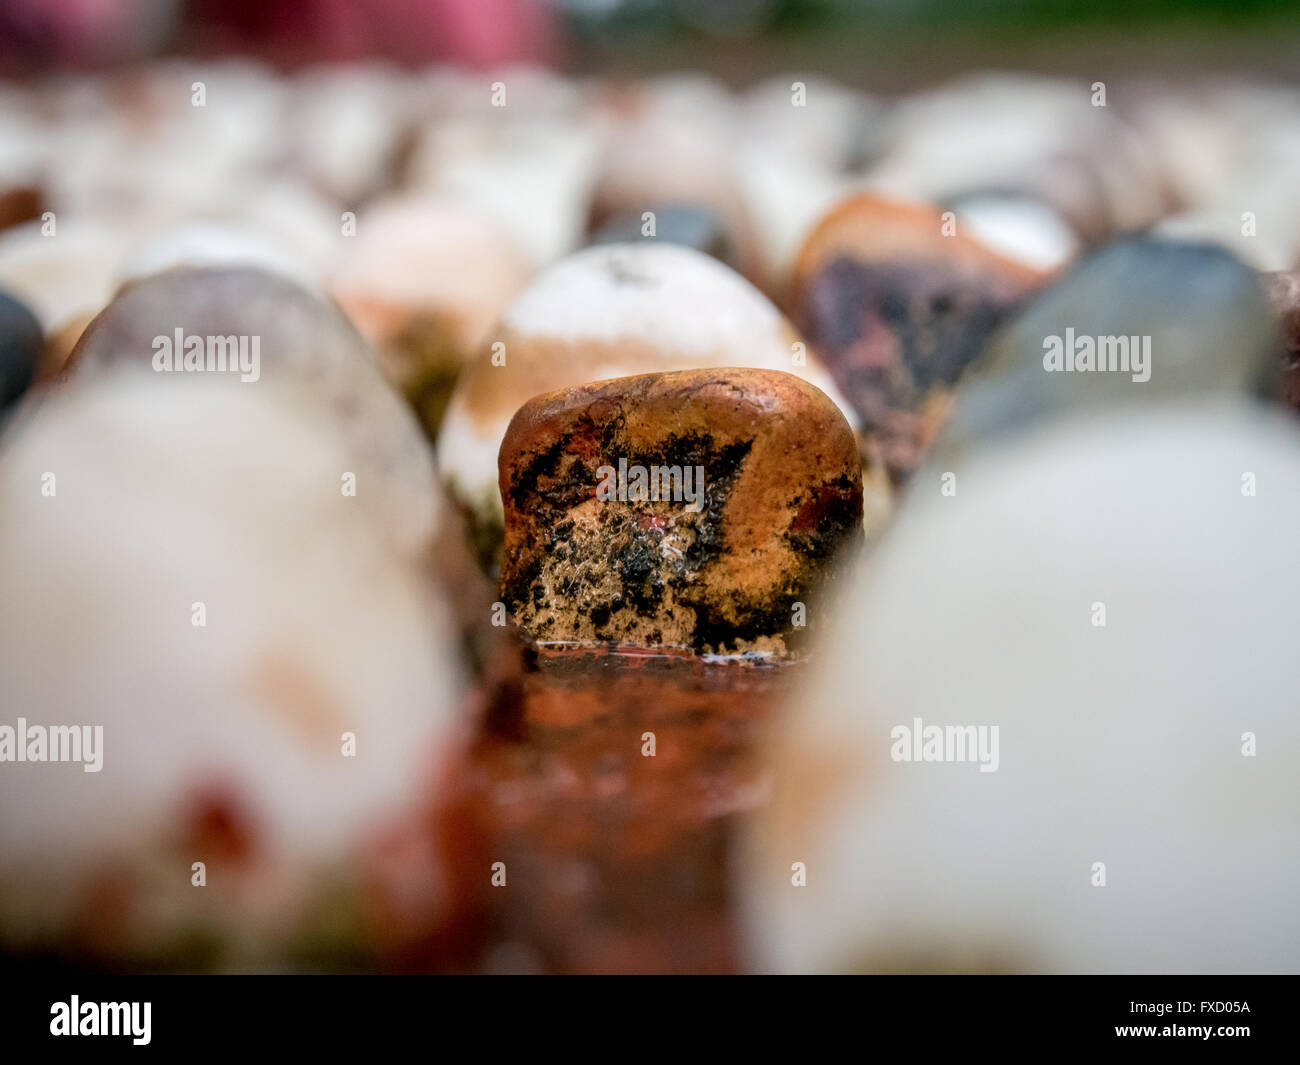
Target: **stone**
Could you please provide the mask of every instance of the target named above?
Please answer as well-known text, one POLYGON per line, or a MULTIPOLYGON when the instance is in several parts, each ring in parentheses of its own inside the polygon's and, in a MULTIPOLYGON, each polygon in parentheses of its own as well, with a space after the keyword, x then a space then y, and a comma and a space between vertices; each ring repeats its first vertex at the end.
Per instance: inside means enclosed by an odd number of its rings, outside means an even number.
POLYGON ((1300 272, 1282 272, 1265 275, 1266 291, 1280 321, 1281 331, 1281 363, 1277 375, 1264 382, 1265 388, 1294 410, 1300 411, 1300 272))
POLYGON ((1202 396, 1215 392, 1245 393, 1254 389, 1277 361, 1277 323, 1257 274, 1218 246, 1139 236, 1119 241, 1082 260, 1036 298, 991 341, 977 372, 969 375, 937 451, 947 456, 997 434, 1018 431, 1035 421, 1073 411, 1110 409, 1113 405, 1202 396), (1130 370, 1096 371, 1107 351, 1122 355, 1121 348, 1150 350, 1149 365, 1136 375, 1130 370), (1057 372, 1048 368, 1059 341, 1085 357, 1092 347, 1094 372, 1057 372))
POLYGON ((1300 807, 1300 731, 1295 720, 1293 635, 1300 624, 1300 579, 1290 546, 1300 515, 1300 432, 1292 419, 1239 396, 1102 412, 1095 418, 1037 424, 1020 440, 969 454, 952 466, 960 491, 946 498, 935 482, 915 480, 889 532, 844 588, 807 683, 784 706, 759 755, 772 770, 771 803, 755 814, 735 881, 743 892, 749 956, 758 971, 1170 973, 1293 972, 1300 964, 1300 929, 1292 919, 1300 878, 1293 811, 1300 807), (936 764, 904 760, 894 737, 918 718, 930 724, 1000 732, 996 771, 971 761, 936 764), (805 862, 807 886, 792 890, 791 864, 805 862), (1108 866, 1110 886, 1095 887, 1095 862, 1108 866), (1246 471, 1258 478, 1258 494, 1244 492, 1246 471), (1096 625, 1098 600, 1107 607, 1106 626, 1096 625))
POLYGON ((633 243, 639 240, 657 240, 689 247, 705 253, 735 269, 740 268, 733 241, 722 218, 709 207, 690 204, 667 203, 650 205, 645 211, 628 210, 613 214, 600 225, 592 235, 591 244, 633 243), (646 234, 646 211, 654 217, 654 234, 646 234))
POLYGON ((523 404, 539 394, 592 381, 647 373, 729 366, 792 372, 830 396, 853 423, 852 407, 839 395, 829 375, 777 308, 750 283, 703 252, 668 243, 640 241, 630 244, 598 245, 573 254, 541 272, 505 313, 491 340, 459 377, 437 439, 438 464, 450 495, 469 514, 474 542, 487 568, 495 572, 501 544, 502 504, 497 485, 497 456, 510 420, 523 404))
POLYGON ((34 315, 20 302, 4 292, 0 290, 0 412, 20 398, 32 381, 43 352, 43 338, 40 324, 34 315))
POLYGON ((944 205, 955 213, 957 230, 967 233, 998 254, 1040 271, 1059 271, 1075 258, 1080 251, 1081 241, 1062 215, 1043 200, 1031 196, 981 191, 975 191, 950 197, 944 205))
POLYGON ((118 968, 281 968, 312 956, 323 967, 353 966, 410 937, 419 940, 448 914, 447 866, 429 821, 436 807, 435 768, 458 757, 466 680, 448 598, 425 564, 395 552, 357 499, 340 495, 338 473, 351 462, 347 441, 311 398, 256 386, 175 389, 175 380, 145 372, 68 380, 12 428, 0 457, 6 609, 0 616, 0 665, 6 678, 7 726, 20 714, 32 728, 103 727, 94 772, 74 763, 0 764, 0 860, 6 872, 0 907, 0 943, 6 951, 65 951, 118 968), (207 886, 191 886, 191 866, 206 862, 207 886), (47 470, 57 475, 57 495, 41 493, 47 470))
POLYGON ((900 485, 919 464, 943 422, 959 379, 990 337, 1044 275, 1024 265, 1007 260, 950 227, 937 208, 860 195, 840 203, 816 227, 800 251, 791 294, 792 315, 861 419, 861 432, 878 447, 893 482, 900 485))
POLYGON ((408 400, 430 439, 434 437, 461 369, 475 357, 501 315, 529 280, 533 266, 507 232, 469 206, 431 196, 403 195, 380 199, 359 213, 356 234, 328 284, 332 294, 374 348, 386 377, 408 400))
POLYGON ((257 337, 260 354, 257 380, 245 383, 238 373, 173 373, 161 375, 178 393, 192 386, 283 390, 311 400, 333 419, 347 447, 347 462, 337 473, 353 472, 357 479, 357 502, 380 522, 402 550, 417 553, 427 550, 435 527, 439 500, 432 454, 411 414, 385 381, 367 344, 337 307, 286 278, 253 266, 174 268, 127 285, 86 328, 72 354, 68 374, 79 377, 122 372, 153 374, 159 338, 171 338, 179 328, 185 337, 257 337))
POLYGON ((826 396, 795 376, 773 371, 722 369, 644 375, 570 388, 536 397, 515 414, 500 450, 500 486, 506 510, 502 597, 515 623, 540 642, 606 642, 645 647, 682 647, 701 652, 785 654, 801 644, 809 604, 833 575, 832 565, 841 549, 862 539, 862 482, 855 440, 846 420, 826 396), (637 492, 625 472, 640 467, 645 491, 637 492))

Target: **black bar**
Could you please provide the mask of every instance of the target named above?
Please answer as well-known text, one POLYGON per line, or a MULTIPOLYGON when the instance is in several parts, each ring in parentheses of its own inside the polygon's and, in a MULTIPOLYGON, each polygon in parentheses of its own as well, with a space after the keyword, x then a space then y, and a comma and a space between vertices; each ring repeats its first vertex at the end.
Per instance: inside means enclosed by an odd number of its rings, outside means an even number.
POLYGON ((1297 1030, 1295 977, 867 977, 840 983, 755 977, 727 989, 633 978, 638 987, 604 978, 565 983, 511 980, 486 983, 458 977, 401 976, 105 976, 43 971, 25 977, 12 970, 0 1008, 0 1047, 9 1062, 53 1051, 154 1053, 171 1059, 176 1053, 265 1050, 337 1052, 344 1047, 397 1050, 414 1042, 432 1057, 483 1053, 494 1059, 515 1041, 534 1056, 643 1045, 697 1058, 709 1045, 733 1052, 751 1044, 775 1051, 777 1038, 807 1049, 809 1061, 841 1056, 835 1045, 869 1054, 913 1050, 929 1061, 931 1050, 949 1047, 981 1056, 1010 1049, 1040 1050, 1119 1049, 1126 1043, 1143 1055, 1203 1046, 1235 1058, 1294 1052, 1297 1030), (83 1015, 88 1003, 132 1003, 149 1004, 149 1043, 137 1046, 128 1035, 51 1035, 52 1016, 75 995, 83 1015), (1211 1036, 1185 1034, 1192 1027, 1212 1029, 1211 1036))

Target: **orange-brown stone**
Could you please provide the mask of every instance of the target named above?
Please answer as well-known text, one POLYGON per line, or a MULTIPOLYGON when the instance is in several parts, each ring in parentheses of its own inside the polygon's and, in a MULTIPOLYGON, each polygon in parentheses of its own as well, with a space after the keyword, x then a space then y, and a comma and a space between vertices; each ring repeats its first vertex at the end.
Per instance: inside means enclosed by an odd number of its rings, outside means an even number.
POLYGON ((506 522, 501 594, 516 624, 541 642, 605 642, 644 647, 674 646, 715 653, 789 652, 812 623, 809 602, 832 573, 831 563, 842 546, 862 538, 862 483, 855 437, 843 415, 823 393, 792 374, 728 368, 645 375, 585 385, 538 396, 516 412, 500 450, 499 472, 506 522))

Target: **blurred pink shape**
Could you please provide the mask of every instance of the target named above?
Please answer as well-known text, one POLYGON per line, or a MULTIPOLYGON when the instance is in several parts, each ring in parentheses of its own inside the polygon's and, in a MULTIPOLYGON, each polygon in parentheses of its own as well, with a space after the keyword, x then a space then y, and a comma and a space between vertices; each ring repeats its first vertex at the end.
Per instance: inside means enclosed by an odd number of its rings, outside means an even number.
POLYGON ((545 0, 267 0, 253 5, 244 0, 29 0, 0 0, 0 55, 27 64, 57 63, 88 64, 145 56, 162 50, 172 41, 235 51, 289 53, 296 59, 309 61, 380 56, 408 62, 447 60, 483 68, 510 62, 555 62, 559 36, 555 18, 545 0), (179 35, 175 32, 181 18, 187 26, 179 35))
POLYGON ((269 0, 252 9, 236 0, 214 0, 201 6, 211 21, 243 38, 245 47, 290 47, 307 59, 343 59, 377 55, 415 63, 440 58, 478 67, 520 61, 552 62, 556 55, 557 35, 550 9, 540 0, 269 0))

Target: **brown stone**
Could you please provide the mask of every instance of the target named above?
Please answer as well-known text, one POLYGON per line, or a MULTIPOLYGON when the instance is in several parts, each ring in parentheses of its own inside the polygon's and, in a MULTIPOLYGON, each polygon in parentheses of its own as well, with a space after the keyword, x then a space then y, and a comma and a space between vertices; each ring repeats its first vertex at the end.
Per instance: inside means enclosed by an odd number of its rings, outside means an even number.
POLYGON ((549 265, 508 309, 479 355, 461 372, 437 437, 438 465, 449 493, 471 516, 471 532, 481 558, 494 579, 499 574, 504 518, 498 484, 497 456, 511 418, 528 401, 541 393, 618 377, 716 367, 742 367, 792 372, 828 394, 853 424, 852 406, 837 393, 832 379, 773 304, 757 288, 723 264, 692 248, 644 239, 637 243, 591 246, 549 265))
POLYGON ((813 623, 810 602, 831 572, 830 564, 841 547, 862 538, 863 488, 855 436, 838 408, 814 386, 783 372, 727 368, 644 375, 585 385, 537 396, 515 413, 500 450, 499 477, 505 512, 505 547, 501 583, 503 600, 518 626, 541 642, 608 642, 642 647, 675 646, 716 653, 788 652, 813 623), (647 498, 641 498, 638 468, 649 472, 647 498))
POLYGON ((894 483, 899 484, 917 467, 945 420, 955 385, 992 335, 1046 275, 1001 256, 947 226, 942 212, 928 205, 899 203, 863 194, 842 202, 818 224, 799 254, 790 299, 792 316, 862 420, 862 433, 877 445, 894 483))

